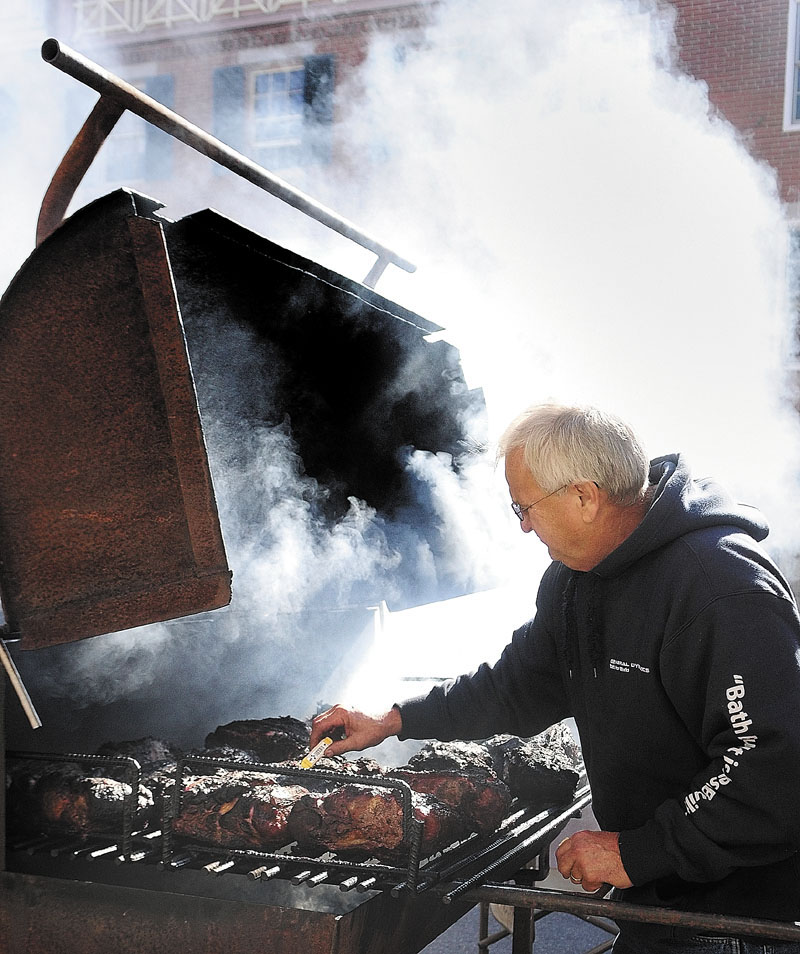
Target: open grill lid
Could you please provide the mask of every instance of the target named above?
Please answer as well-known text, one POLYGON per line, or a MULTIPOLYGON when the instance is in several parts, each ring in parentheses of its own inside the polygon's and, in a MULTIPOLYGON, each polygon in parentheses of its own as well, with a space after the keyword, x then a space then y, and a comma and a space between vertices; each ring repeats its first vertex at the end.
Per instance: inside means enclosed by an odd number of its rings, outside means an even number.
MULTIPOLYGON (((215 336, 214 315, 247 328, 255 335, 270 371, 254 419, 269 426, 287 422, 304 469, 331 494, 326 517, 336 517, 352 496, 381 512, 410 507, 419 526, 430 516, 407 483, 401 459, 407 446, 455 456, 464 440, 466 419, 484 404, 480 392, 467 392, 455 348, 424 337, 440 329, 372 292, 376 280, 389 263, 413 272, 414 266, 353 225, 96 64, 50 38, 42 47, 43 59, 99 92, 101 97, 65 155, 44 198, 37 229, 38 245, 0 301, 0 593, 5 621, 0 637, 14 636, 29 650, 218 608, 231 601, 231 585, 189 358, 195 358, 196 340, 215 336), (63 220, 76 189, 103 142, 126 109, 379 256, 361 285, 289 252, 208 210, 174 223, 156 214, 161 204, 124 189, 96 201, 63 220)), ((222 400, 240 412, 234 394, 222 400)))
POLYGON ((0 590, 8 633, 21 638, 21 649, 39 648, 223 607, 231 600, 231 585, 200 415, 244 427, 287 427, 305 473, 325 488, 326 517, 336 520, 354 497, 388 517, 399 509, 421 527, 435 524, 429 503, 409 481, 405 457, 408 447, 447 454, 454 460, 464 453, 468 424, 483 408, 482 392, 466 387, 455 347, 427 336, 442 329, 365 287, 280 247, 207 209, 175 222, 157 215, 160 203, 122 189, 81 208, 52 233, 27 260, 0 301, 0 590), (225 341, 236 328, 253 342, 244 398, 240 370, 225 341))
POLYGON ((95 208, 75 216, 38 248, 22 267, 0 303, 0 589, 8 630, 22 638, 23 648, 37 648, 224 606, 231 598, 230 580, 183 331, 161 224, 151 218, 136 215, 132 196, 127 196, 127 216, 95 208))

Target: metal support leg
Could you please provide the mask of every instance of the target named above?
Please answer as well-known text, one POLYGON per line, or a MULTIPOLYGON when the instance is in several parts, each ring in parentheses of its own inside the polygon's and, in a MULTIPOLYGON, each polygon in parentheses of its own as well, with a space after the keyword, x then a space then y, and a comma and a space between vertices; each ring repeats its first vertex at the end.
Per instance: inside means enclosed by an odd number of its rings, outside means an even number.
POLYGON ((512 954, 530 954, 535 940, 535 922, 532 910, 528 908, 514 908, 512 944, 512 954))

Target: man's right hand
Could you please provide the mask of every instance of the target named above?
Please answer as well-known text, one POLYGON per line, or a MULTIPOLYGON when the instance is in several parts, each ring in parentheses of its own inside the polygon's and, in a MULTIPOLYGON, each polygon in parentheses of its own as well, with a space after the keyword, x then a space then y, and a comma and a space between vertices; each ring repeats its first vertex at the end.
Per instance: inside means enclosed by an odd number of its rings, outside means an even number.
POLYGON ((340 755, 352 751, 359 751, 377 745, 390 736, 399 734, 402 730, 402 719, 399 709, 393 708, 381 716, 370 716, 358 711, 336 705, 312 720, 310 748, 314 747, 320 740, 327 736, 337 739, 326 750, 326 756, 340 755))

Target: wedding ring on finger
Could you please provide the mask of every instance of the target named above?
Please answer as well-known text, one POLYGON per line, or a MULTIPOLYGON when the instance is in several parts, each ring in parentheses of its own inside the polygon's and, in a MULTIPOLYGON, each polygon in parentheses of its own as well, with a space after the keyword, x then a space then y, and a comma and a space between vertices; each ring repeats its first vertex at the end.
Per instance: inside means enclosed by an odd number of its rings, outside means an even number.
POLYGON ((569 877, 569 878, 572 883, 575 884, 581 884, 583 879, 579 878, 575 878, 571 873, 569 877))

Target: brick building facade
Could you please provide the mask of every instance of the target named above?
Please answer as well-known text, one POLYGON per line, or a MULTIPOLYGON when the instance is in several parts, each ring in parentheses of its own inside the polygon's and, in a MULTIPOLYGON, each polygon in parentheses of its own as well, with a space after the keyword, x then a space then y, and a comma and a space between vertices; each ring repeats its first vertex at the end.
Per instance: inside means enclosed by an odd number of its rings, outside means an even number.
POLYGON ((798 69, 798 3, 793 0, 691 0, 670 0, 677 12, 676 29, 680 65, 686 72, 707 83, 711 102, 739 131, 751 152, 771 165, 777 172, 781 196, 794 218, 800 218, 800 73, 798 69))

